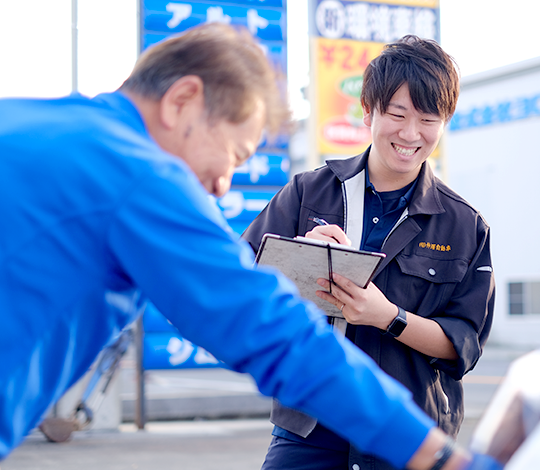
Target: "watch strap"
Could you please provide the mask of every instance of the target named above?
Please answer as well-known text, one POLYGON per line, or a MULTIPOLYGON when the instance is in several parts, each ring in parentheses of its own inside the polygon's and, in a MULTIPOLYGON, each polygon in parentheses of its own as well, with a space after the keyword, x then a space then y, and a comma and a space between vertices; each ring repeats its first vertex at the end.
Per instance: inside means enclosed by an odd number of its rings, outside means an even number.
POLYGON ((434 464, 430 470, 440 470, 445 464, 449 459, 453 453, 455 442, 449 437, 448 437, 445 444, 442 449, 436 452, 434 457, 436 459, 434 464))

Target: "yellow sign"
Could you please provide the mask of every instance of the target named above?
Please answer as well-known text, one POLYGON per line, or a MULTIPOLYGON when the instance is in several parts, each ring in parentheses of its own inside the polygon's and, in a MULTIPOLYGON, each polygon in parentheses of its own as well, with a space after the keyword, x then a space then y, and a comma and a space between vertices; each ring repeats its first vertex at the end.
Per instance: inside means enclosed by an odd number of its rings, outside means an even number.
POLYGON ((318 37, 315 42, 316 52, 317 101, 318 106, 317 119, 317 145, 319 153, 327 154, 353 155, 365 150, 371 141, 370 129, 363 124, 363 114, 359 98, 365 69, 369 62, 380 54, 384 46, 382 43, 362 42, 344 39, 336 40, 318 37))

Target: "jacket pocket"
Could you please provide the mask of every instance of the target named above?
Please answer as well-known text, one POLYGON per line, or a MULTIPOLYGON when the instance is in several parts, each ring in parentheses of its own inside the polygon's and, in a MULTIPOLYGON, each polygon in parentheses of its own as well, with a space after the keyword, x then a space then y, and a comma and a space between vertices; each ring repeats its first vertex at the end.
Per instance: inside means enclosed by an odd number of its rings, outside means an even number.
POLYGON ((467 271, 468 263, 462 259, 443 259, 426 256, 421 256, 416 254, 408 255, 403 253, 396 256, 396 260, 403 274, 414 276, 436 284, 451 283, 459 283, 464 277, 467 271))

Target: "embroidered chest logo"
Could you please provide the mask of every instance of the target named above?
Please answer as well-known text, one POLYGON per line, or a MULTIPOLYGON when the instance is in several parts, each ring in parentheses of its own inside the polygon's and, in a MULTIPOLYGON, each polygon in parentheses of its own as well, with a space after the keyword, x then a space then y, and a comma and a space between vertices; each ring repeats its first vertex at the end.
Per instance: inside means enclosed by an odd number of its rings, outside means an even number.
POLYGON ((451 251, 451 246, 449 245, 444 245, 426 242, 420 242, 419 245, 420 248, 433 250, 434 251, 439 251, 444 252, 451 251))

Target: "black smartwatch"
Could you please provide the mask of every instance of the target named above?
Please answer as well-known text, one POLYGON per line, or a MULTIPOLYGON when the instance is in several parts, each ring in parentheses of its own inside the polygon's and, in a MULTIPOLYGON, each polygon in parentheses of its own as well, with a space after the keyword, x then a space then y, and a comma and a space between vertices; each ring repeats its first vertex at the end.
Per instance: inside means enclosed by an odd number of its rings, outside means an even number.
POLYGON ((406 312, 404 309, 398 306, 398 314, 393 320, 388 327, 385 334, 389 335, 393 337, 398 337, 404 330, 407 325, 406 312))

